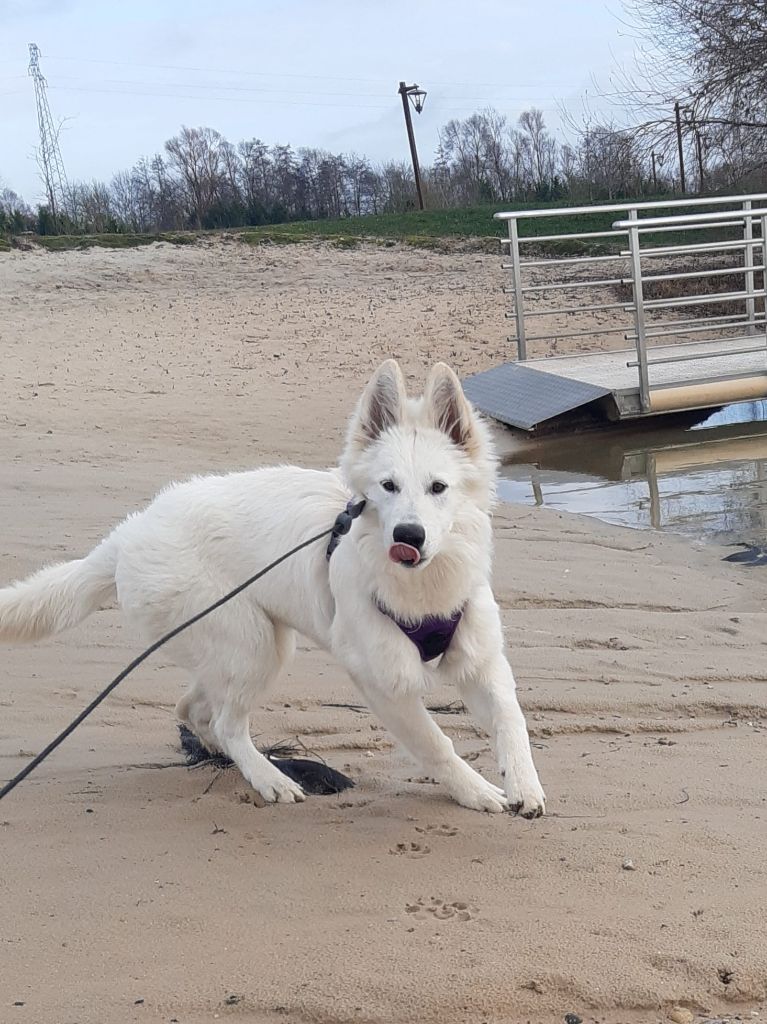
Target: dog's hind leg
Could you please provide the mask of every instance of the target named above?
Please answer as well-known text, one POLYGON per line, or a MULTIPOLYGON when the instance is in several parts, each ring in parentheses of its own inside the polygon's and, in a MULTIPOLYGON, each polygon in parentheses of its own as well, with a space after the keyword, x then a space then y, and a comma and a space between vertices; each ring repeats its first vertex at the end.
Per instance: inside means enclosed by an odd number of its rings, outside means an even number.
POLYGON ((303 801, 306 797, 300 786, 285 775, 255 748, 249 732, 249 715, 236 705, 224 704, 212 720, 212 728, 220 749, 233 760, 246 780, 266 803, 291 803, 303 801))
POLYGON ((222 752, 233 760, 246 780, 266 803, 289 803, 303 801, 306 797, 300 787, 285 775, 257 750, 250 736, 249 723, 251 708, 274 680, 294 649, 294 632, 278 623, 274 624, 262 610, 249 607, 237 616, 219 615, 216 621, 198 623, 185 653, 188 667, 192 667, 196 683, 178 705, 179 715, 210 749, 222 752))
POLYGON ((195 734, 210 753, 217 753, 221 751, 211 728, 212 707, 207 695, 203 684, 194 683, 183 697, 178 702, 175 709, 178 719, 195 734))

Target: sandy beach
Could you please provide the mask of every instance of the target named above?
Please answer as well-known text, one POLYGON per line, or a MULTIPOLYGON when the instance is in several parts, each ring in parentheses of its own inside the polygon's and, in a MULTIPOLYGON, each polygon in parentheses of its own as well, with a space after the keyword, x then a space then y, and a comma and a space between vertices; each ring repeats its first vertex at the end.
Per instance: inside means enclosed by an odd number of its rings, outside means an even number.
MULTIPOLYGON (((0 805, 0 1021, 21 1024, 356 1022, 363 1024, 552 1024, 570 1013, 605 1024, 758 1018, 767 1012, 767 686, 764 571, 722 563, 722 549, 539 509, 503 506, 496 515, 496 590, 550 814, 536 823, 462 810, 422 778, 366 709, 328 706, 360 703, 351 683, 326 655, 304 644, 292 670, 253 718, 258 745, 295 738, 357 781, 342 797, 312 797, 300 806, 257 808, 237 772, 183 766, 173 712, 184 678, 161 652, 137 672, 27 781, 0 805)), ((4 584, 52 560, 79 556, 168 480, 273 462, 331 465, 340 450, 347 417, 371 369, 388 355, 399 359, 414 390, 438 358, 465 375, 510 359, 499 256, 371 245, 348 251, 320 245, 250 247, 225 240, 174 247, 1 255, 0 578, 4 584)), ((112 609, 37 647, 3 648, 0 678, 0 778, 10 778, 140 650, 136 639, 112 609)), ((495 779, 486 739, 465 714, 441 712, 437 717, 460 751, 495 779)), ((446 706, 458 695, 435 691, 427 703, 446 706)), ((277 553, 255 552, 256 567, 277 553)))

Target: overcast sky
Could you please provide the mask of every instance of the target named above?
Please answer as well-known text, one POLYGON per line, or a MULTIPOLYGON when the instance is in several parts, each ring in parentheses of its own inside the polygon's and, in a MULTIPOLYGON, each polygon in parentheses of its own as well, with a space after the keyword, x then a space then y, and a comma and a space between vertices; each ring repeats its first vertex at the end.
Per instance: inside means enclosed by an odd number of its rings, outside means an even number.
POLYGON ((563 139, 560 106, 579 112, 586 92, 593 96, 593 76, 604 82, 611 67, 629 57, 634 45, 622 25, 619 0, 272 0, 0 0, 0 181, 33 201, 41 195, 34 154, 38 138, 33 85, 27 74, 29 42, 39 44, 54 120, 67 119, 60 143, 69 179, 104 179, 155 152, 183 125, 214 127, 233 142, 248 138, 367 154, 373 160, 409 157, 397 87, 401 78, 428 90, 425 110, 414 121, 422 162, 429 162, 436 147, 439 127, 452 117, 461 118, 490 104, 513 120, 530 105, 542 108, 549 126, 563 139))

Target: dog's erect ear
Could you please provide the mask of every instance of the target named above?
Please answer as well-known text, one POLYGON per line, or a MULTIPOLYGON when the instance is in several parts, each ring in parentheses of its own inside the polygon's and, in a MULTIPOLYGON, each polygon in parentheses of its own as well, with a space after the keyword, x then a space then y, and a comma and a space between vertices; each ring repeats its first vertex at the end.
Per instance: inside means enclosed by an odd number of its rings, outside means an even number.
POLYGON ((407 398, 405 382, 398 363, 390 358, 379 367, 364 390, 349 424, 344 452, 341 461, 342 472, 350 486, 362 494, 366 485, 364 474, 358 475, 360 468, 359 457, 384 431, 403 422, 407 398))
POLYGON ((403 375, 397 362, 393 359, 388 359, 380 366, 366 387, 359 404, 355 425, 358 433, 369 441, 374 440, 387 429, 402 421, 406 396, 406 388, 403 375))
POLYGON ((451 368, 445 363, 437 363, 432 369, 427 380, 424 397, 434 426, 448 436, 454 444, 464 449, 471 455, 476 454, 480 444, 475 416, 463 393, 459 379, 451 368))

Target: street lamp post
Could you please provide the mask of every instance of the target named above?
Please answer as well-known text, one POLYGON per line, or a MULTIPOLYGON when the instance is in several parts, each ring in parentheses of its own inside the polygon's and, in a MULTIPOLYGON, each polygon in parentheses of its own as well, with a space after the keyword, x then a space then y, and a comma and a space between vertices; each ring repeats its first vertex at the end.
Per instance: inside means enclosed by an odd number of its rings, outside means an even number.
POLYGON ((417 194, 420 210, 424 210, 424 203, 419 164, 408 98, 412 103, 417 113, 422 111, 426 95, 424 90, 419 89, 418 85, 408 85, 404 82, 400 82, 398 91, 402 99, 405 120, 412 161, 417 194))

